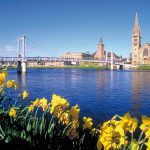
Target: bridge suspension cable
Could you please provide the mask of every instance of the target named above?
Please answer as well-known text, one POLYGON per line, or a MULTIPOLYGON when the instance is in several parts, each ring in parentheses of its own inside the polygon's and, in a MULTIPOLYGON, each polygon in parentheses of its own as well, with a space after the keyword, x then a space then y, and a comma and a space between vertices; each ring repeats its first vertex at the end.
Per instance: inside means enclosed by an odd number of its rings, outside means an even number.
POLYGON ((51 56, 51 54, 52 54, 57 57, 58 55, 49 51, 36 42, 32 40, 28 37, 25 38, 28 40, 28 41, 30 45, 31 46, 36 49, 37 49, 43 53, 49 56, 51 56))

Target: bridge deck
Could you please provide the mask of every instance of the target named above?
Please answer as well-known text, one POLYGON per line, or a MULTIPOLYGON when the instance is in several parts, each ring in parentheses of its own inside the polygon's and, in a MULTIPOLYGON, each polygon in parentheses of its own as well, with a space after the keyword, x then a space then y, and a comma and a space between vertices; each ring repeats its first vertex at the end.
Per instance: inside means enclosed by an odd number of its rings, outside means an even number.
MULTIPOLYGON (((106 59, 98 59, 100 60, 92 59, 68 59, 57 57, 26 57, 25 61, 29 62, 32 61, 37 61, 50 62, 54 61, 55 62, 63 62, 67 61, 76 62, 89 62, 102 63, 106 63, 106 59)), ((0 62, 17 62, 22 60, 22 58, 18 57, 0 57, 0 62)), ((119 59, 112 60, 116 63, 121 63, 121 60, 120 59, 119 59)), ((107 63, 110 63, 111 61, 111 59, 109 59, 108 58, 107 63)))

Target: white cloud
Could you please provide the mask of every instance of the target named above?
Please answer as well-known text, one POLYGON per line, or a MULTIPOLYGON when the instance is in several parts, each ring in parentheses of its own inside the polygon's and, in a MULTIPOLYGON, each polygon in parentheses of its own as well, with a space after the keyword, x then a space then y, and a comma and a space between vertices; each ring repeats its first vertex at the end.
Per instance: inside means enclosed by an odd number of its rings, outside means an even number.
POLYGON ((17 51, 15 46, 11 45, 5 45, 4 47, 5 51, 9 52, 13 52, 17 51))

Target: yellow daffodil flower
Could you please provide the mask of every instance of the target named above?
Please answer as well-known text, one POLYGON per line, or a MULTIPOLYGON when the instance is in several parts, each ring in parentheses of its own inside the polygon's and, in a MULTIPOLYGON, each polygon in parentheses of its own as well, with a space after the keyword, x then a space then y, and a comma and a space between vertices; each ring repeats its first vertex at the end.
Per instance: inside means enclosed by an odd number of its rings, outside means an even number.
POLYGON ((102 144, 100 138, 97 143, 97 149, 100 150, 102 149, 102 144))
POLYGON ((145 133, 146 137, 150 137, 150 117, 148 117, 144 115, 142 115, 142 123, 140 127, 141 130, 145 133))
POLYGON ((60 123, 64 124, 68 125, 70 121, 69 115, 68 112, 64 112, 62 113, 58 116, 59 122, 62 122, 60 123))
POLYGON ((50 102, 51 108, 50 106, 50 111, 51 115, 53 112, 56 116, 62 112, 62 111, 66 110, 69 106, 69 102, 65 99, 59 96, 60 95, 53 94, 52 97, 51 104, 50 102))
POLYGON ((29 95, 29 93, 25 90, 22 95, 23 95, 23 99, 27 98, 29 95))
POLYGON ((121 121, 115 120, 116 118, 112 120, 110 120, 108 121, 103 124, 101 128, 101 134, 99 139, 102 144, 105 147, 103 148, 107 150, 112 149, 120 149, 125 143, 125 132, 122 124, 121 121))
POLYGON ((88 117, 90 118, 84 117, 83 118, 84 124, 83 125, 83 129, 87 129, 86 128, 90 129, 92 126, 93 125, 92 118, 88 117))
POLYGON ((6 84, 7 88, 10 88, 14 86, 15 85, 15 81, 13 80, 8 80, 6 84))
POLYGON ((2 73, 0 73, 0 86, 2 86, 5 82, 6 78, 4 74, 2 73))
POLYGON ((4 69, 2 69, 2 74, 6 75, 4 76, 7 77, 8 75, 8 73, 6 68, 4 69))
POLYGON ((70 110, 69 113, 69 114, 72 118, 73 121, 78 120, 80 110, 78 105, 73 106, 70 110))
POLYGON ((148 128, 145 132, 146 137, 149 138, 150 138, 150 128, 148 128))
POLYGON ((131 144, 131 148, 129 149, 134 150, 138 150, 139 148, 138 144, 137 146, 138 142, 134 139, 133 140, 130 144, 131 144))
POLYGON ((15 118, 16 116, 16 110, 13 108, 11 108, 9 112, 9 116, 15 118))
POLYGON ((148 117, 144 115, 142 115, 142 121, 145 126, 149 126, 150 124, 150 117, 148 117))
POLYGON ((147 140, 149 141, 144 144, 148 147, 147 148, 146 150, 150 150, 150 139, 147 140))
POLYGON ((129 130, 130 133, 133 133, 136 129, 138 125, 138 121, 137 118, 132 118, 132 123, 129 130))
POLYGON ((137 118, 132 118, 129 113, 129 112, 125 114, 121 119, 121 123, 125 131, 130 131, 128 132, 133 133, 137 127, 138 126, 138 122, 137 118))
POLYGON ((31 112, 34 110, 34 105, 32 104, 28 107, 28 111, 31 112))
POLYGON ((42 98, 41 100, 40 98, 40 104, 44 112, 48 107, 47 100, 46 98, 42 98))
POLYGON ((39 98, 37 98, 33 103, 34 106, 39 107, 40 107, 41 103, 39 98))

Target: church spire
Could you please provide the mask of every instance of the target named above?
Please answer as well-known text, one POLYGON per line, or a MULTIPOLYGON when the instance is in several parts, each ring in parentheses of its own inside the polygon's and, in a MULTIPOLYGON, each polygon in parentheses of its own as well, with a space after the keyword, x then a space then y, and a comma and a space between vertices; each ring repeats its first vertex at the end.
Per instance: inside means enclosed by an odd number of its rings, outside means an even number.
POLYGON ((135 22, 135 24, 133 25, 138 27, 139 26, 138 19, 138 15, 136 11, 135 22))
POLYGON ((135 33, 140 32, 140 28, 138 19, 138 15, 136 11, 135 20, 133 31, 135 33))
POLYGON ((140 55, 141 41, 141 37, 140 28, 138 20, 138 16, 137 13, 136 13, 134 25, 133 29, 132 38, 132 64, 135 65, 139 64, 140 63, 139 59, 140 61, 140 55))
POLYGON ((99 41, 99 44, 103 45, 103 44, 102 35, 99 41))

